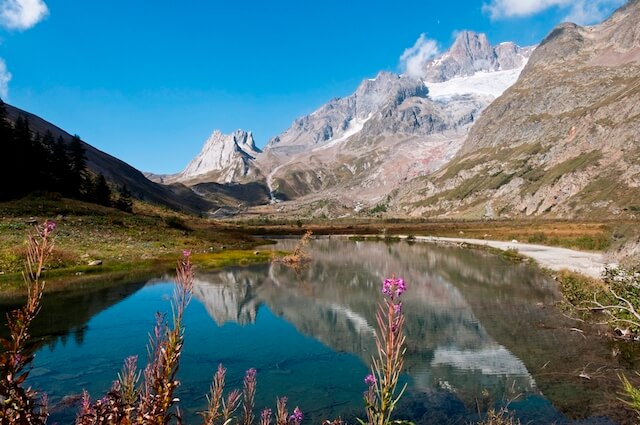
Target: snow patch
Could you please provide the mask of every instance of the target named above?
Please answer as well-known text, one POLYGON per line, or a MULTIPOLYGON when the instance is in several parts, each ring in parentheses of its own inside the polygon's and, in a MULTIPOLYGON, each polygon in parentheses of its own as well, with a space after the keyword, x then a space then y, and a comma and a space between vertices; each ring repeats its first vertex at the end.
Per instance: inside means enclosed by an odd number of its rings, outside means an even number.
POLYGON ((510 70, 490 72, 482 71, 478 71, 474 75, 456 78, 440 83, 425 83, 429 90, 429 96, 433 99, 446 99, 458 95, 472 94, 483 95, 488 95, 497 98, 508 88, 516 82, 524 66, 524 63, 522 67, 510 70))
POLYGON ((365 119, 355 118, 349 122, 349 126, 341 136, 334 139, 330 139, 327 143, 313 150, 316 151, 326 149, 335 146, 335 145, 344 141, 358 133, 362 130, 366 122, 370 120, 373 114, 374 113, 370 113, 365 119))

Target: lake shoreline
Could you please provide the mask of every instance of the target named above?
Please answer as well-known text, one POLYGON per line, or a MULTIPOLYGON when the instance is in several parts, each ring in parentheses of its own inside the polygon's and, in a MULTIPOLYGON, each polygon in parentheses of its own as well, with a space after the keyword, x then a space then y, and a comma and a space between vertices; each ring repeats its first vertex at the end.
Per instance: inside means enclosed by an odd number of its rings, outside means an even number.
MULTIPOLYGON (((519 255, 533 259, 540 268, 547 269, 556 272, 567 270, 592 278, 600 279, 606 263, 602 252, 587 252, 553 246, 524 243, 481 239, 431 236, 388 235, 387 238, 416 242, 454 245, 461 246, 466 245, 483 249, 490 248, 505 252, 510 251, 516 251, 519 255)), ((121 278, 123 273, 142 273, 147 274, 151 271, 160 269, 166 272, 172 269, 174 260, 169 261, 166 257, 161 260, 157 258, 151 266, 148 261, 141 261, 138 265, 130 263, 126 265, 126 270, 109 270, 101 271, 100 266, 95 268, 89 273, 75 273, 73 267, 66 276, 58 275, 52 278, 48 279, 47 292, 61 292, 74 290, 96 280, 110 277, 121 278)), ((206 264, 214 268, 246 261, 252 262, 256 260, 255 250, 242 250, 246 253, 228 262, 223 260, 218 264, 206 264)), ((376 240, 385 239, 378 234, 363 235, 357 234, 343 234, 341 235, 317 235, 313 238, 337 238, 350 239, 359 238, 376 240)), ((24 297, 22 288, 11 285, 0 289, 0 299, 24 297)), ((217 255, 225 255, 221 253, 202 255, 201 257, 213 257, 217 255)), ((201 258, 205 263, 209 263, 209 259, 201 258)))
MULTIPOLYGON (((557 272, 567 270, 581 274, 588 277, 600 279, 607 263, 602 252, 589 252, 545 245, 522 243, 515 241, 501 241, 480 239, 427 236, 394 235, 389 237, 407 241, 433 243, 437 244, 466 245, 484 248, 491 248, 506 251, 516 250, 518 254, 532 259, 542 268, 557 272)), ((331 235, 330 237, 351 239, 356 238, 381 238, 380 235, 331 235)))

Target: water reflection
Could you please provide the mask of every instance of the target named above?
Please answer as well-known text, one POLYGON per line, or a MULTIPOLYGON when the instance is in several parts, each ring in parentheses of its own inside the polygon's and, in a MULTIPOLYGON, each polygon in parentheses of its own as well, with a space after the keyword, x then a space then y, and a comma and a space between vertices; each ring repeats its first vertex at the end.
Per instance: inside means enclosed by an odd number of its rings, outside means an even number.
MULTIPOLYGON (((219 361, 228 366, 230 386, 241 384, 243 370, 256 366, 259 375, 258 406, 271 405, 277 395, 287 395, 304 409, 311 423, 339 415, 353 421, 353 415, 362 415, 362 381, 374 350, 375 315, 382 280, 395 273, 408 281, 409 291, 403 296, 407 339, 406 374, 402 379, 409 384, 398 414, 422 424, 466 423, 477 419, 477 411, 510 403, 524 421, 566 423, 569 419, 609 415, 624 424, 624 414, 617 399, 619 363, 606 342, 585 338, 552 306, 558 298, 555 283, 526 264, 510 264, 489 253, 426 244, 355 242, 327 239, 310 244, 311 265, 298 273, 277 263, 211 272, 198 270, 194 288, 195 299, 185 315, 186 338, 180 373, 182 384, 179 395, 189 423, 198 423, 196 412, 203 409, 211 375, 219 361), (578 377, 586 369, 592 380, 578 377)), ((125 356, 138 353, 144 359, 144 344, 156 310, 167 311, 172 286, 163 279, 150 282, 138 292, 140 285, 56 299, 42 310, 46 318, 39 333, 54 339, 82 330, 80 338, 62 347, 57 343, 38 353, 33 384, 48 391, 55 403, 63 394, 76 393, 87 387, 95 396, 106 390, 125 356)), ((55 419, 63 424, 73 413, 55 419)), ((279 249, 295 242, 283 242, 279 249)))
MULTIPOLYGON (((404 407, 415 411, 417 402, 427 412, 448 397, 447 415, 456 414, 468 420, 472 411, 511 402, 512 406, 518 406, 524 419, 541 417, 560 422, 566 419, 541 396, 548 391, 557 405, 571 418, 582 418, 598 414, 614 414, 615 409, 606 407, 615 397, 616 385, 606 378, 597 390, 581 381, 574 369, 590 363, 616 376, 608 345, 600 341, 586 341, 580 333, 570 330, 574 325, 551 306, 560 298, 555 283, 527 264, 510 264, 492 254, 443 246, 352 242, 324 239, 311 244, 312 264, 300 273, 278 264, 248 269, 244 268, 215 273, 200 274, 194 292, 218 325, 233 322, 244 325, 255 322, 261 304, 295 326, 297 330, 322 342, 336 351, 353 353, 368 365, 375 346, 372 338, 381 280, 395 273, 404 277, 411 287, 405 298, 407 344, 406 369, 412 383, 404 407), (592 403, 598 397, 601 403, 592 403)), ((419 420, 430 424, 434 417, 431 411, 419 420)))
MULTIPOLYGON (((91 318, 140 290, 146 284, 136 279, 130 282, 126 279, 88 286, 72 291, 45 294, 41 303, 42 307, 31 326, 30 333, 37 346, 45 345, 52 350, 58 342, 65 346, 70 337, 76 345, 82 345, 91 318)), ((8 312, 24 305, 26 299, 20 298, 5 300, 0 300, 0 312, 8 312)), ((7 327, 3 325, 0 329, 0 335, 5 338, 9 336, 7 327)))

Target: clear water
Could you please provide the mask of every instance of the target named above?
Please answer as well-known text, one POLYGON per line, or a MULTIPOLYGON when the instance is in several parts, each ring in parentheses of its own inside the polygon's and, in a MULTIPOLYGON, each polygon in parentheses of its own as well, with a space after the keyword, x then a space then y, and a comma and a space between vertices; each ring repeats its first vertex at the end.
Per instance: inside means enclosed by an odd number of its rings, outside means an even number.
MULTIPOLYGON (((606 340, 587 338, 571 328, 577 326, 552 307, 558 298, 555 283, 527 265, 511 264, 489 253, 425 244, 362 242, 326 239, 314 241, 309 248, 313 261, 307 269, 297 273, 279 264, 232 268, 214 272, 198 271, 193 298, 185 316, 186 340, 179 375, 182 384, 178 393, 188 423, 199 423, 197 412, 203 410, 213 373, 220 362, 228 369, 227 388, 240 387, 244 371, 254 366, 258 372, 257 407, 275 407, 276 396, 288 395, 290 406, 299 405, 306 415, 305 423, 319 423, 322 419, 340 416, 354 423, 355 416, 362 416, 363 381, 374 347, 375 312, 382 280, 395 273, 406 280, 410 288, 404 296, 407 342, 406 371, 402 378, 409 386, 398 408, 398 416, 422 424, 467 423, 478 419, 478 412, 508 404, 523 421, 568 423, 577 418, 587 423, 625 422, 616 415, 616 373, 622 367, 606 340), (580 372, 588 373, 592 379, 579 378, 580 372)), ((167 277, 145 283, 125 284, 92 291, 48 297, 33 332, 41 341, 29 383, 47 393, 55 409, 50 422, 69 423, 75 416, 65 396, 87 390, 96 398, 108 390, 126 356, 138 354, 140 368, 146 363, 146 342, 157 311, 169 312, 173 285, 167 277)))

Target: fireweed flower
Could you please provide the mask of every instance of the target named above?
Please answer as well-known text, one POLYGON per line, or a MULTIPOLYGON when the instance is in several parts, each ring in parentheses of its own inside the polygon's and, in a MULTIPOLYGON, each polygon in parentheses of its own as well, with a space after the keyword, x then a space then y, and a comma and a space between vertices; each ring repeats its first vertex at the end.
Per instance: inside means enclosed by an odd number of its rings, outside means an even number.
POLYGON ((183 251, 183 257, 185 258, 189 258, 191 254, 191 250, 186 249, 184 250, 183 251))
POLYGON ((290 415, 289 419, 289 423, 292 425, 300 425, 301 421, 302 421, 304 416, 301 410, 297 407, 294 410, 292 415, 290 415))
POLYGON ((376 383, 377 382, 375 376, 372 374, 370 374, 366 376, 364 380, 364 383, 370 387, 374 386, 376 383))
POLYGON ((54 231, 56 227, 56 222, 52 220, 47 220, 45 223, 45 231, 48 233, 50 233, 54 231))
POLYGON ((388 296, 393 300, 394 298, 399 297, 406 291, 406 285, 404 279, 392 277, 393 278, 388 278, 384 280, 382 289, 382 293, 388 296))
POLYGON ((395 292, 396 290, 396 296, 399 297, 406 291, 406 286, 404 281, 401 277, 400 279, 396 279, 396 287, 395 292))
POLYGON ((385 279, 383 283, 382 293, 386 295, 392 295, 393 291, 393 283, 394 279, 385 279))
POLYGON ((246 371, 246 373, 245 378, 248 380, 255 380, 257 372, 255 368, 251 368, 246 371))

